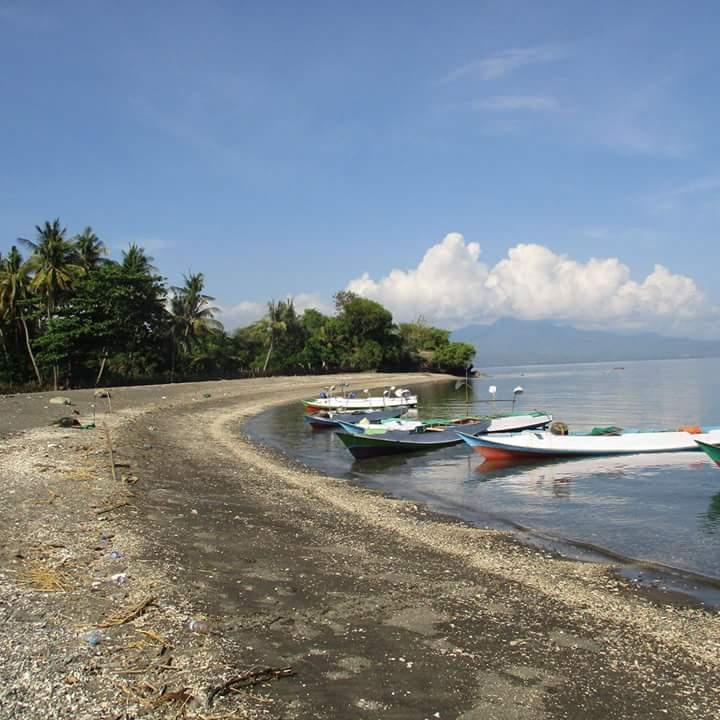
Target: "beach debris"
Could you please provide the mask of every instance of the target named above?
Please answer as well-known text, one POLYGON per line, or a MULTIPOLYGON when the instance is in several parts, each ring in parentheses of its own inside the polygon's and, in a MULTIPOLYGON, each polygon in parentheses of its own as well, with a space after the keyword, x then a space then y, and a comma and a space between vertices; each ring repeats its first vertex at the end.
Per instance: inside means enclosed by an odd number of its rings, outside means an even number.
MULTIPOLYGON (((91 429, 95 427, 94 423, 82 424, 77 417, 64 416, 50 423, 53 426, 58 426, 67 429, 73 428, 78 429, 91 429)), ((78 411, 72 411, 75 413, 78 411)))
POLYGON ((85 639, 88 645, 95 647, 99 645, 102 641, 102 634, 97 630, 93 630, 85 634, 85 639))
POLYGON ((126 499, 113 505, 101 507, 95 511, 97 515, 102 515, 110 512, 130 505, 130 504, 126 499))
POLYGON ((117 550, 112 550, 110 554, 110 558, 113 560, 117 560, 122 558, 122 554, 121 551, 117 550))
POLYGON ((76 417, 64 416, 57 419, 50 424, 65 428, 80 427, 80 422, 76 417))
POLYGON ((271 680, 294 676, 296 674, 291 666, 274 668, 270 667, 254 667, 241 674, 210 690, 207 703, 210 707, 216 697, 226 695, 243 687, 248 687, 267 682, 271 680))
POLYGON ((97 625, 98 628, 106 628, 125 624, 134 620, 142 615, 148 607, 154 604, 156 599, 154 596, 149 596, 125 610, 110 616, 102 623, 97 625))
POLYGON ((175 717, 181 717, 185 708, 195 697, 189 692, 189 688, 183 688, 176 691, 166 691, 157 697, 145 702, 145 705, 154 709, 166 705, 171 705, 178 706, 178 710, 175 717))
POLYGON ((70 398, 63 396, 58 396, 50 398, 48 402, 52 405, 57 405, 70 406, 73 404, 70 398))
POLYGON ((18 581, 22 584, 38 592, 52 593, 59 592, 67 592, 69 588, 69 579, 67 575, 55 568, 50 567, 41 563, 37 563, 18 573, 18 581))
POLYGON ((165 647, 172 647, 170 643, 166 638, 159 634, 155 632, 149 630, 138 628, 136 626, 135 630, 142 635, 147 637, 157 644, 161 645, 165 647))
POLYGON ((127 580, 129 576, 125 573, 117 573, 112 575, 110 579, 117 584, 124 584, 127 580))
POLYGON ((192 632, 203 634, 209 634, 210 630, 209 622, 201 619, 191 619, 188 623, 188 629, 192 632))

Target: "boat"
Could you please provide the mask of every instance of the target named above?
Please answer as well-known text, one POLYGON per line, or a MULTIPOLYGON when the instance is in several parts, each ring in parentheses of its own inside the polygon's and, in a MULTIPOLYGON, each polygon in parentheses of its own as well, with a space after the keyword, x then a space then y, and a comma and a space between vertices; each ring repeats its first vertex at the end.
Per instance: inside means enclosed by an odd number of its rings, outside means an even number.
POLYGON ((360 395, 354 392, 333 395, 334 386, 330 386, 327 392, 322 392, 317 399, 303 401, 306 412, 314 414, 323 410, 349 411, 366 409, 371 410, 383 410, 389 408, 409 408, 416 407, 418 403, 418 396, 411 393, 410 389, 392 387, 385 390, 381 396, 370 396, 367 389, 360 395))
MULTIPOLYGON (((703 432, 702 428, 688 427, 676 430, 650 431, 635 430, 624 431, 619 428, 597 428, 586 434, 558 434, 548 431, 529 431, 490 436, 457 431, 459 437, 475 451, 490 460, 501 460, 522 457, 572 457, 674 452, 700 449, 693 437, 703 432)), ((720 442, 720 428, 706 428, 710 436, 720 442)))
POLYGON ((519 413, 511 413, 478 417, 478 416, 450 420, 442 419, 411 420, 402 418, 390 418, 377 423, 350 423, 343 421, 338 423, 345 432, 356 434, 381 435, 391 431, 420 431, 423 426, 436 429, 453 425, 460 425, 474 422, 489 421, 487 433, 509 432, 537 428, 546 428, 552 421, 552 415, 541 411, 534 410, 529 412, 519 413))
POLYGON ((433 450, 456 445, 460 442, 455 431, 459 427, 463 426, 468 433, 479 433, 486 432, 490 421, 485 420, 480 422, 439 426, 422 426, 413 430, 392 430, 380 435, 347 430, 337 431, 336 434, 354 457, 358 459, 363 459, 401 453, 433 450))
POLYGON ((409 409, 405 407, 391 409, 378 411, 360 410, 348 413, 342 413, 331 411, 321 411, 317 413, 309 415, 304 415, 304 421, 314 428, 318 428, 339 427, 339 422, 352 423, 368 423, 372 424, 379 423, 385 420, 400 418, 409 409))
POLYGON ((531 414, 506 416, 494 418, 465 418, 461 419, 425 421, 410 429, 386 429, 369 426, 365 428, 356 424, 341 423, 342 430, 335 433, 356 459, 362 459, 386 455, 418 451, 427 451, 457 445, 462 442, 457 433, 459 428, 463 428, 464 432, 471 436, 475 434, 494 432, 493 427, 504 429, 510 428, 545 427, 552 421, 552 416, 544 413, 536 412, 531 414))
POLYGON ((696 444, 720 467, 720 433, 716 432, 716 433, 703 434, 695 435, 693 438, 696 444))

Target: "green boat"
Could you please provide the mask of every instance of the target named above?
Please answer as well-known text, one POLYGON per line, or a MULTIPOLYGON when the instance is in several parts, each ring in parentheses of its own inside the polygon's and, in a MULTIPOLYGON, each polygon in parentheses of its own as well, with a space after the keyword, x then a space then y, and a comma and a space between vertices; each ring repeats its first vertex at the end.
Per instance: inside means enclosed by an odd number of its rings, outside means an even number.
POLYGON ((720 467, 720 433, 715 432, 706 434, 693 436, 693 438, 699 447, 720 467))

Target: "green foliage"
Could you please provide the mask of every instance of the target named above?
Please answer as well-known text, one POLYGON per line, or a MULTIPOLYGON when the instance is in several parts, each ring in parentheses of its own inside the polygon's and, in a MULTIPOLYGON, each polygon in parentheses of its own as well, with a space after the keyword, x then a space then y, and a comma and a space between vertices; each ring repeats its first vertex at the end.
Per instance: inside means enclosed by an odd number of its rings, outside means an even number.
POLYGON ((476 352, 474 346, 463 342, 453 342, 446 345, 435 352, 432 361, 432 367, 439 371, 454 374, 463 375, 467 369, 471 364, 476 352))
POLYGON ((414 353, 423 352, 430 352, 438 350, 449 343, 450 331, 445 330, 428 325, 421 316, 415 323, 404 323, 399 326, 401 337, 405 345, 409 351, 414 353))
POLYGON ((164 366, 166 339, 170 324, 165 304, 166 292, 160 278, 147 273, 130 270, 114 262, 97 267, 76 281, 73 297, 62 306, 48 325, 47 331, 36 342, 40 363, 46 367, 55 364, 61 367, 70 383, 88 384, 96 379, 102 367, 112 376, 129 379, 158 373, 164 366))
POLYGON ((294 374, 385 369, 403 370, 424 369, 463 373, 475 353, 471 345, 449 342, 449 332, 426 324, 422 318, 413 323, 394 324, 392 314, 379 303, 342 290, 335 295, 336 314, 330 317, 312 308, 299 315, 291 298, 268 302, 266 317, 229 335, 215 318, 214 298, 206 293, 203 273, 189 273, 181 286, 168 288, 144 249, 132 243, 123 253, 120 263, 107 259, 105 244, 89 226, 70 240, 58 219, 36 227, 35 240, 20 240, 31 252, 25 260, 14 245, 0 260, 0 387, 25 387, 30 382, 69 386, 271 374, 294 374))

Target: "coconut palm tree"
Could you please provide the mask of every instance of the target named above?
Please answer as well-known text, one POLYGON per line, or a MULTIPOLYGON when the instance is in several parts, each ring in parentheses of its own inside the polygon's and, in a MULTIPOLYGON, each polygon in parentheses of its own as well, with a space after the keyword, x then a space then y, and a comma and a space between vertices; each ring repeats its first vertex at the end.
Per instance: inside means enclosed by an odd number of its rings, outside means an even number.
POLYGON ((153 265, 154 259, 146 254, 145 250, 134 243, 131 243, 126 251, 122 251, 122 265, 125 270, 140 274, 152 274, 157 272, 157 268, 153 265))
MULTIPOLYGON (((37 236, 36 241, 20 238, 20 242, 33 251, 27 262, 29 268, 34 274, 31 284, 31 289, 39 294, 44 300, 48 323, 63 295, 69 293, 75 278, 85 272, 73 244, 66 239, 66 229, 61 227, 59 219, 56 218, 52 223, 46 221, 43 226, 36 226, 37 236)), ((58 379, 58 368, 56 363, 53 367, 53 386, 57 391, 58 379)))
POLYGON ((104 244, 95 233, 89 225, 84 231, 73 239, 74 245, 81 264, 86 271, 94 268, 109 261, 104 257, 107 253, 107 249, 104 244))
POLYGON ((28 264, 24 263, 21 255, 16 246, 13 246, 8 255, 0 264, 0 317, 4 317, 10 325, 19 323, 23 330, 27 350, 39 385, 43 383, 33 352, 24 309, 24 305, 30 295, 31 279, 30 270, 28 264))
POLYGON ((183 276, 185 284, 181 287, 172 287, 171 311, 173 318, 173 329, 172 333, 173 349, 172 374, 174 378, 175 363, 178 348, 184 354, 188 354, 193 346, 199 338, 210 333, 222 330, 222 324, 213 317, 220 310, 210 305, 215 299, 203 293, 204 287, 204 275, 200 273, 191 273, 187 276, 183 276))
POLYGON ((264 331, 268 342, 268 349, 262 371, 266 373, 270 358, 277 340, 288 330, 288 319, 294 316, 295 312, 293 300, 289 297, 288 300, 275 302, 273 299, 268 304, 268 313, 262 322, 264 331))
POLYGON ((37 234, 36 241, 20 238, 21 243, 33 251, 27 262, 28 267, 34 274, 31 284, 31 289, 39 293, 44 298, 48 320, 50 319, 63 293, 67 293, 71 290, 74 279, 85 272, 74 246, 66 238, 66 229, 61 228, 59 219, 55 219, 52 223, 47 222, 42 226, 36 226, 37 234))

